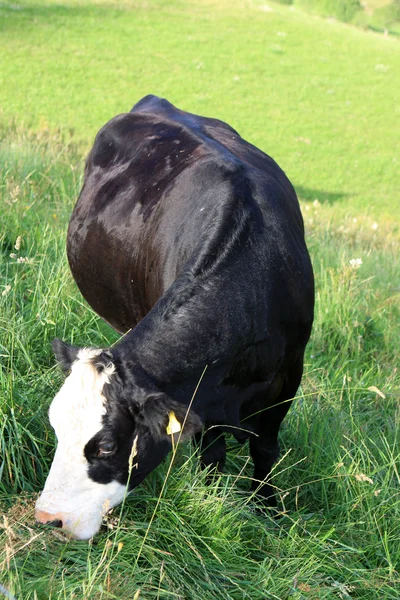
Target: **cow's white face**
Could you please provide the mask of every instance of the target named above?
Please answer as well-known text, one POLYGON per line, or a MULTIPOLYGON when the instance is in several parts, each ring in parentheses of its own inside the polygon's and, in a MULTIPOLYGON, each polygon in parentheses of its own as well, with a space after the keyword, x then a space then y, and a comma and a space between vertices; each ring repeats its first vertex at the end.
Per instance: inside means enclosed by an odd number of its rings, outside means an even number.
POLYGON ((57 358, 64 371, 71 371, 63 386, 52 402, 49 413, 50 421, 55 431, 58 441, 56 452, 44 489, 36 504, 36 518, 40 523, 57 524, 71 537, 77 539, 90 539, 99 529, 104 515, 108 510, 122 501, 127 491, 135 488, 166 457, 172 446, 171 435, 177 439, 186 439, 201 429, 202 423, 199 417, 192 411, 187 414, 187 407, 177 402, 159 390, 139 365, 132 366, 132 360, 124 362, 123 352, 91 349, 80 349, 54 339, 53 348, 57 358))
POLYGON ((63 386, 52 402, 49 413, 50 422, 55 431, 58 443, 54 459, 44 488, 36 504, 36 519, 40 522, 61 521, 63 530, 73 538, 82 540, 91 538, 99 529, 104 515, 108 510, 122 501, 127 487, 116 481, 105 483, 98 483, 89 476, 89 464, 84 452, 85 446, 102 427, 102 418, 105 413, 105 399, 102 392, 104 384, 109 383, 114 371, 112 363, 99 373, 92 360, 102 351, 93 349, 80 349, 63 386))

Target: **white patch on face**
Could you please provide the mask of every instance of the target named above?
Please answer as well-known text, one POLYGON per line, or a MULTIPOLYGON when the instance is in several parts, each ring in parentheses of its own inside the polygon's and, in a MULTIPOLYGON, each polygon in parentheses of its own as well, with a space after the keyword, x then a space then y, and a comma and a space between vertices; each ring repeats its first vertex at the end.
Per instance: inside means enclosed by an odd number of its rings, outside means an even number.
MULTIPOLYGON (((112 364, 99 373, 93 364, 93 359, 103 351, 83 348, 78 353, 77 360, 73 363, 70 374, 59 392, 55 397, 49 409, 49 416, 50 422, 56 433, 59 445, 67 445, 70 452, 81 454, 80 450, 83 440, 86 439, 85 443, 102 428, 102 417, 105 413, 105 399, 102 393, 104 384, 108 383, 115 369, 112 364)), ((81 460, 85 458, 82 453, 81 460)))
POLYGON ((114 370, 114 365, 107 366, 102 372, 98 372, 92 362, 94 357, 101 353, 99 349, 81 349, 63 386, 52 402, 49 412, 50 422, 54 429, 58 440, 55 456, 43 491, 36 504, 36 513, 47 513, 62 521, 65 531, 76 539, 88 539, 96 533, 100 527, 103 515, 111 508, 122 501, 126 492, 126 487, 115 481, 108 484, 100 484, 91 480, 88 474, 88 463, 84 455, 84 449, 89 440, 102 428, 102 417, 105 413, 105 399, 102 393, 104 384, 109 382, 114 370))

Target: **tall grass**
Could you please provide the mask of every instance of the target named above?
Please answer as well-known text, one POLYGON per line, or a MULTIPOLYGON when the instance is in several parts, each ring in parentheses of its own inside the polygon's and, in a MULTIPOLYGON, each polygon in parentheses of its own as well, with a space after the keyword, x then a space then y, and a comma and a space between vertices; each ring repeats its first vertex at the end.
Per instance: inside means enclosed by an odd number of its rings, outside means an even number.
POLYGON ((12 129, 1 151, 3 166, 1 184, 1 348, 1 465, 0 496, 3 512, 0 552, 0 580, 21 599, 91 598, 252 598, 398 598, 400 550, 399 411, 399 376, 393 360, 398 348, 395 328, 399 314, 385 270, 398 277, 399 266, 393 260, 395 241, 371 243, 376 230, 370 230, 370 240, 345 243, 341 233, 325 229, 323 205, 303 201, 303 211, 309 223, 308 237, 316 272, 317 286, 316 324, 308 351, 304 381, 282 430, 282 456, 274 470, 274 482, 281 501, 282 515, 278 520, 260 512, 248 489, 251 469, 248 449, 230 440, 227 469, 212 486, 208 486, 191 447, 180 448, 171 471, 168 460, 107 519, 104 531, 90 544, 69 543, 58 533, 34 527, 33 502, 45 479, 55 444, 45 411, 62 381, 50 352, 50 341, 55 335, 82 344, 107 345, 117 338, 82 301, 68 270, 64 247, 66 224, 81 182, 82 160, 77 149, 56 139, 41 139, 12 129), (369 256, 380 269, 372 278, 369 256))

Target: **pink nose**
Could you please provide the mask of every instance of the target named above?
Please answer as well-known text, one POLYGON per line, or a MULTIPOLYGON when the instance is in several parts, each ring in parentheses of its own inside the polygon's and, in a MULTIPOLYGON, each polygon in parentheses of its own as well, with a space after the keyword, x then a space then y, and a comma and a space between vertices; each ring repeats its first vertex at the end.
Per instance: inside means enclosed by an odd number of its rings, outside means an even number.
POLYGON ((38 523, 45 524, 53 527, 62 528, 63 526, 63 516, 61 513, 55 514, 51 514, 38 510, 36 510, 35 514, 35 518, 38 523))

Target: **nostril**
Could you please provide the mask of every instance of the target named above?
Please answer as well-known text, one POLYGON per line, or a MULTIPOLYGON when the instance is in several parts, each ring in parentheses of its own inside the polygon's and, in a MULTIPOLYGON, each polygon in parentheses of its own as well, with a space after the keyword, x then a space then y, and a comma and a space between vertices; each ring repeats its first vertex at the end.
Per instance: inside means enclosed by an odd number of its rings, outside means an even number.
POLYGON ((62 528, 63 524, 61 520, 57 519, 54 519, 54 520, 47 522, 46 525, 51 527, 58 528, 62 528))
POLYGON ((35 518, 37 523, 39 523, 43 525, 47 525, 53 528, 62 528, 64 524, 63 521, 63 513, 50 513, 46 512, 36 509, 35 514, 35 518))

